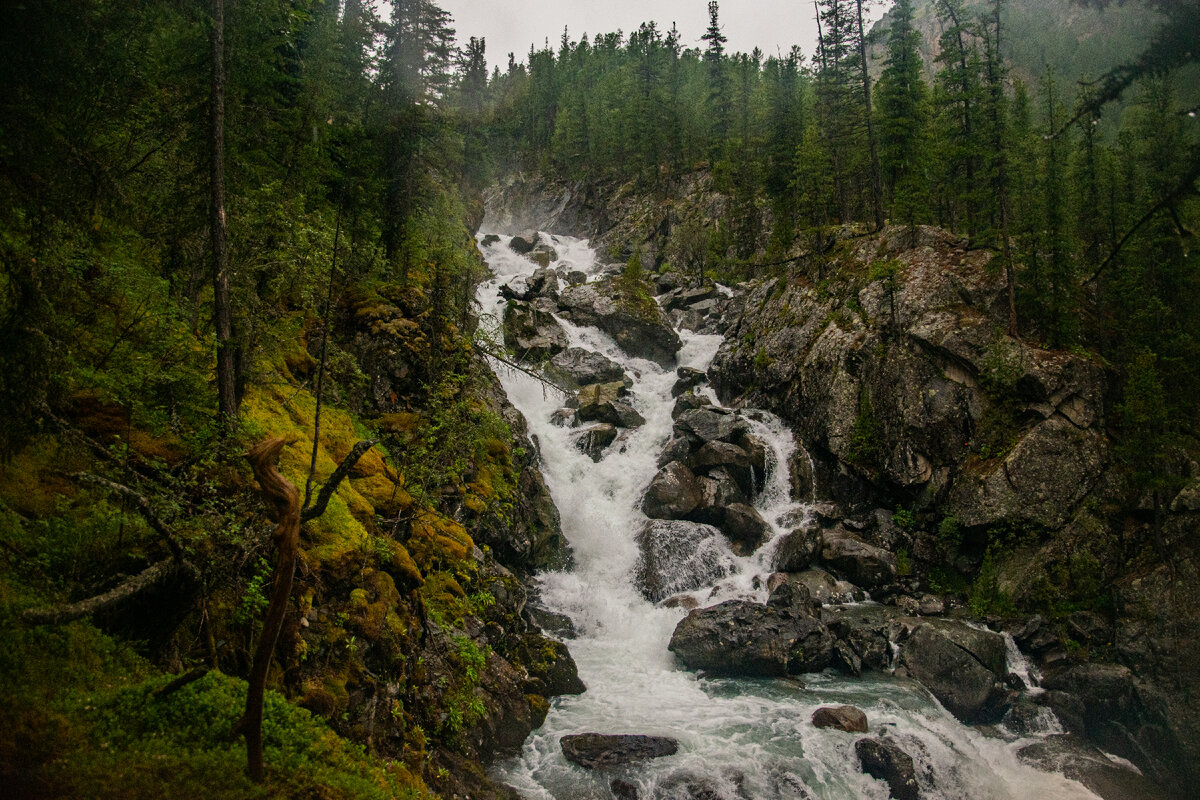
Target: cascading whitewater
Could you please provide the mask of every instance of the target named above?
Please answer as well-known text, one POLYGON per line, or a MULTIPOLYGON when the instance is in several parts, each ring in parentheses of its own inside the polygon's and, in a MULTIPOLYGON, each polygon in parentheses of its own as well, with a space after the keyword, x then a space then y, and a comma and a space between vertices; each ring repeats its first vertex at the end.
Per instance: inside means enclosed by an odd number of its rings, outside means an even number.
MULTIPOLYGON (((588 690, 584 695, 556 698, 543 727, 530 736, 520 756, 496 766, 495 776, 529 798, 611 798, 611 781, 617 777, 635 786, 642 798, 711 797, 734 798, 887 798, 887 785, 861 773, 853 744, 860 735, 814 728, 810 720, 815 708, 845 702, 865 710, 873 733, 888 731, 915 759, 923 798, 1067 799, 1096 797, 1077 782, 1021 764, 1015 753, 1031 740, 993 738, 957 721, 918 685, 875 672, 854 680, 828 671, 797 679, 709 679, 679 668, 667 645, 684 610, 651 604, 634 585, 640 551, 634 538, 647 519, 640 509, 642 494, 658 470, 657 459, 672 430, 674 371, 624 353, 607 334, 559 318, 570 345, 601 353, 621 365, 633 380, 630 401, 647 422, 623 433, 597 464, 576 446, 577 431, 551 421, 566 399, 534 378, 498 363, 493 365, 512 403, 523 413, 540 449, 544 475, 576 559, 572 571, 539 575, 541 604, 572 619, 578 636, 567 642, 588 690), (660 734, 679 740, 678 755, 594 773, 568 763, 558 747, 561 736, 579 732, 660 734)), ((733 571, 714 585, 690 593, 703 607, 734 598, 764 601, 772 556, 783 531, 776 520, 804 515, 806 507, 793 501, 785 466, 795 449, 790 433, 779 419, 762 411, 747 414, 756 435, 769 445, 768 473, 755 505, 773 532, 752 556, 722 553, 733 571)), ((477 297, 487 321, 498 326, 506 306, 498 288, 516 277, 532 275, 539 265, 511 250, 504 239, 482 248, 495 277, 480 287, 477 297)), ((593 279, 604 270, 586 240, 552 236, 560 273, 578 269, 593 279)), ((684 331, 678 364, 705 371, 721 343, 721 337, 684 331)))

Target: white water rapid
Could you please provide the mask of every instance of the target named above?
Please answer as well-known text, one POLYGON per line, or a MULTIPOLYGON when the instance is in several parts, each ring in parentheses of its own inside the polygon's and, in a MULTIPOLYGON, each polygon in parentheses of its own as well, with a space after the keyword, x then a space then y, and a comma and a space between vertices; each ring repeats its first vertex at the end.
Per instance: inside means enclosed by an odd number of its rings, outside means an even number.
MULTIPOLYGON (((513 404, 523 413, 540 447, 543 471, 575 558, 573 570, 540 575, 540 603, 571 618, 578 635, 567 643, 588 689, 583 695, 556 697, 544 725, 529 737, 520 756, 496 765, 493 775, 531 800, 613 798, 610 782, 616 777, 635 785, 642 800, 692 797, 764 800, 779 798, 888 798, 888 786, 861 773, 853 743, 863 735, 813 727, 810 716, 819 706, 849 702, 866 712, 873 735, 889 729, 915 759, 923 797, 932 800, 1072 800, 1096 797, 1075 781, 1021 764, 1015 753, 1032 740, 986 734, 958 722, 921 687, 885 674, 870 673, 857 680, 829 671, 792 680, 703 678, 678 666, 666 646, 685 610, 659 607, 645 600, 632 582, 639 555, 634 537, 646 519, 640 509, 641 496, 655 474, 658 455, 671 434, 675 372, 624 354, 607 335, 562 321, 572 345, 598 351, 624 366, 634 383, 631 402, 647 421, 643 427, 624 432, 597 464, 575 446, 572 429, 550 422, 565 399, 529 376, 499 364, 493 364, 513 404), (620 768, 590 772, 567 762, 558 747, 561 736, 581 732, 659 734, 679 739, 679 754, 620 768)), ((755 412, 755 431, 773 450, 773 466, 756 507, 771 525, 784 513, 804 510, 791 500, 785 466, 794 446, 789 432, 776 417, 755 412)), ((735 597, 766 600, 765 582, 776 538, 747 558, 727 555, 734 572, 717 587, 693 593, 705 607, 735 597)), ((477 295, 488 325, 498 325, 505 307, 498 286, 538 268, 532 261, 511 251, 505 238, 481 249, 496 278, 481 286, 477 295)), ((587 241, 545 234, 560 256, 557 271, 579 270, 595 277, 602 269, 587 241)), ((722 338, 683 331, 679 365, 706 370, 722 338)))

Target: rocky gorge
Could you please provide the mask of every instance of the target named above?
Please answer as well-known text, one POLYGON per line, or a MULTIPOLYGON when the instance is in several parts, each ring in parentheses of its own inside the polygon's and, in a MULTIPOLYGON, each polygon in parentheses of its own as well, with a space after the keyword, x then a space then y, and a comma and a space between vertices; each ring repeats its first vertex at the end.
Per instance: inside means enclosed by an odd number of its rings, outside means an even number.
MULTIPOLYGON (((794 267, 768 279, 726 288, 670 267, 681 216, 719 213, 697 183, 685 185, 672 208, 656 217, 650 204, 622 192, 597 216, 597 189, 512 187, 492 204, 491 218, 593 237, 592 246, 656 265, 643 276, 618 263, 580 281, 580 270, 543 263, 530 279, 506 283, 505 339, 512 349, 575 392, 555 420, 572 428, 576 446, 596 461, 628 445, 630 432, 646 423, 620 366, 589 355, 560 322, 598 327, 626 354, 674 367, 675 327, 721 341, 707 369, 680 366, 671 376, 669 426, 642 492, 633 584, 646 600, 688 612, 668 638, 679 663, 712 676, 782 678, 833 670, 849 676, 884 672, 916 679, 959 721, 1031 734, 1056 718, 1070 734, 1134 762, 1166 791, 1188 775, 1197 741, 1194 669, 1180 657, 1194 637, 1195 585, 1189 552, 1196 519, 1194 483, 1173 499, 1155 535, 1149 508, 1125 503, 1105 423, 1111 412, 1105 368, 1085 354, 1046 350, 1003 335, 1004 281, 987 251, 972 251, 941 230, 892 228, 868 237, 846 230, 826 253, 796 253, 794 267), (765 520, 762 493, 772 454, 757 408, 776 414, 796 438, 784 472, 788 495, 804 509, 765 520), (1030 662, 1027 673, 1011 672, 1013 647, 1030 662), (744 572, 747 557, 758 569, 740 589, 729 588, 744 572), (532 319, 526 308, 543 314, 520 334, 508 319, 532 319), (542 351, 519 345, 545 340, 542 351)), ((1056 766, 1100 788, 1109 769, 1087 771, 1083 758, 1060 755, 1056 766)))

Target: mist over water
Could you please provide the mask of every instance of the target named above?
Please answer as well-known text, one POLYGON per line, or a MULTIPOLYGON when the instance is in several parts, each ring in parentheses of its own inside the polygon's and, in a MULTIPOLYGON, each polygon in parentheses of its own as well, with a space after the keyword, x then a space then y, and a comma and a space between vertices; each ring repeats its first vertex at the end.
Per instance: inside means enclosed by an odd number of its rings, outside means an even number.
MULTIPOLYGON (((810 716, 819 706, 847 703, 866 711, 872 736, 888 730, 915 759, 923 797, 945 800, 1071 800, 1097 797, 1075 781, 1020 764, 1015 753, 1032 739, 989 736, 956 721, 920 685, 875 672, 855 680, 830 670, 797 680, 702 678, 679 667, 666 645, 685 610, 659 607, 643 599, 633 582, 639 555, 634 537, 647 519, 640 509, 641 496, 657 471, 656 460, 671 434, 675 371, 624 354, 606 334, 560 320, 572 345, 598 351, 624 366, 634 383, 629 400, 647 421, 643 427, 623 431, 598 464, 575 446, 578 430, 553 424, 550 417, 567 399, 530 376, 498 363, 492 363, 511 401, 524 415, 540 449, 543 472, 576 559, 572 571, 539 575, 540 603, 571 618, 578 634, 568 645, 588 692, 554 699, 546 723, 529 737, 520 756, 496 765, 493 775, 528 798, 568 800, 611 798, 610 782, 617 777, 636 785, 642 798, 691 798, 687 784, 708 787, 714 797, 771 800, 775 798, 888 798, 888 786, 861 773, 853 743, 863 735, 813 727, 810 716), (558 744, 563 735, 582 732, 655 734, 675 737, 681 745, 678 755, 623 767, 590 772, 565 761, 558 744)), ((716 585, 691 593, 704 607, 735 598, 764 601, 772 554, 784 530, 776 522, 783 514, 806 509, 792 500, 786 466, 795 446, 790 433, 776 416, 747 411, 757 434, 771 450, 766 486, 754 504, 773 529, 773 537, 750 557, 724 553, 733 572, 716 585)), ((487 325, 499 326, 505 305, 498 288, 519 275, 531 275, 538 265, 510 250, 505 237, 482 250, 496 277, 477 291, 487 325)), ((554 266, 561 272, 580 269, 592 278, 604 270, 586 240, 544 234, 561 257, 554 266)), ((683 331, 679 365, 706 370, 721 342, 721 337, 683 331)), ((1010 670, 1028 676, 1030 671, 1014 647, 1009 651, 1010 670)))

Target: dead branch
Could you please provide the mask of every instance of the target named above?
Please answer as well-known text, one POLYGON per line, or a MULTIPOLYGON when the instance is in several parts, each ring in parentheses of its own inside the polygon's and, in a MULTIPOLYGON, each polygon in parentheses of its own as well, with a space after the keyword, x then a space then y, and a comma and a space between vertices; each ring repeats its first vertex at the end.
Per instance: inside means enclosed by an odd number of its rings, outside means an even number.
POLYGON ((161 688, 155 691, 153 695, 154 699, 162 699, 189 684, 203 677, 209 672, 209 668, 205 667, 197 667, 182 675, 176 678, 161 688))
POLYGON ((575 393, 565 388, 548 379, 544 375, 519 364, 489 349, 485 348, 477 343, 473 343, 474 349, 482 355, 493 358, 509 367, 529 376, 540 382, 544 386, 556 390, 567 397, 575 393))
POLYGON ((175 573, 181 565, 172 557, 158 562, 105 593, 71 604, 49 608, 29 609, 23 612, 21 616, 26 623, 38 625, 47 624, 57 625, 67 623, 100 612, 117 605, 175 573))
POLYGON ((300 494, 296 487, 279 473, 277 466, 279 457, 288 440, 277 438, 263 441, 246 453, 258 481, 262 497, 269 507, 268 516, 276 523, 273 538, 279 553, 269 602, 249 678, 245 714, 233 727, 233 736, 244 735, 247 745, 247 772, 252 781, 261 782, 263 774, 262 720, 266 678, 274 647, 282 625, 293 582, 298 550, 300 518, 300 494))
POLYGON ((193 572, 195 571, 185 559, 182 547, 170 529, 153 510, 147 497, 129 487, 91 473, 82 472, 69 475, 72 479, 101 487, 131 502, 150 526, 159 536, 171 551, 175 559, 186 566, 193 572))
POLYGON ((330 500, 340 484, 347 476, 364 454, 380 440, 370 439, 357 442, 350 452, 343 460, 323 485, 314 505, 305 509, 300 515, 300 522, 306 522, 321 516, 324 512, 330 500))

